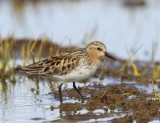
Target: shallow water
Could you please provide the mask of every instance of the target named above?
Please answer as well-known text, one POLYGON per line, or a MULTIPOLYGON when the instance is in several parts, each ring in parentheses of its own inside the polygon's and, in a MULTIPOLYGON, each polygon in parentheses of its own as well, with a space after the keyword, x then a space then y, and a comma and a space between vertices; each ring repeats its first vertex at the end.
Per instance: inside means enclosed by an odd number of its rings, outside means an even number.
MULTIPOLYGON (((31 92, 31 88, 33 88, 35 84, 31 81, 30 80, 26 80, 23 82, 21 81, 17 82, 15 86, 14 87, 10 87, 6 94, 5 93, 1 93, 1 98, 0 103, 1 101, 0 110, 0 121, 9 123, 10 122, 25 122, 34 121, 34 119, 38 119, 35 121, 41 121, 51 119, 54 117, 58 118, 57 117, 59 116, 58 113, 51 112, 50 109, 50 105, 56 105, 56 101, 52 102, 52 99, 46 99, 49 97, 43 97, 43 94, 48 91, 47 86, 43 86, 46 84, 40 84, 40 94, 38 95, 36 95, 31 92)), ((58 110, 57 108, 55 111, 58 110)), ((10 86, 12 86, 11 83, 10 86)))
MULTIPOLYGON (((32 81, 33 80, 25 79, 26 80, 19 79, 14 87, 11 83, 8 83, 8 90, 6 93, 1 90, 0 107, 0 121, 4 123, 9 123, 14 122, 18 123, 23 122, 25 123, 30 122, 42 122, 62 120, 62 121, 69 120, 65 118, 65 113, 64 113, 62 118, 59 108, 59 100, 56 99, 52 96, 48 94, 51 91, 49 87, 47 82, 41 82, 37 85, 39 85, 39 92, 37 95, 36 91, 30 91, 33 90, 37 90, 36 82, 32 81), (50 107, 54 107, 53 111, 50 107)), ((105 120, 105 121, 113 119, 121 116, 125 116, 123 114, 119 116, 118 115, 107 117, 109 118, 102 119, 98 119, 101 121, 105 120)), ((81 101, 70 99, 68 99, 63 102, 68 102, 72 103, 79 102, 81 101)), ((84 109, 81 111, 77 112, 77 114, 84 114, 88 112, 88 111, 84 109)), ((92 113, 97 114, 103 112, 102 110, 96 110, 92 113)), ((93 116, 91 121, 95 120, 93 116)), ((71 86, 71 83, 67 85, 67 86, 71 86)))

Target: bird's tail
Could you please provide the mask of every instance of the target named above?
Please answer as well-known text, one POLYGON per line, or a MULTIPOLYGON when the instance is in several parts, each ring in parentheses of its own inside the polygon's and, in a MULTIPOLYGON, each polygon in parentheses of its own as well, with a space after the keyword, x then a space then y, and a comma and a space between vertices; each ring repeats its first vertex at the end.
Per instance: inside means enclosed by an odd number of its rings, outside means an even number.
POLYGON ((31 74, 39 74, 42 69, 43 68, 33 67, 27 66, 23 67, 21 66, 17 66, 15 69, 15 71, 19 72, 23 72, 31 74))

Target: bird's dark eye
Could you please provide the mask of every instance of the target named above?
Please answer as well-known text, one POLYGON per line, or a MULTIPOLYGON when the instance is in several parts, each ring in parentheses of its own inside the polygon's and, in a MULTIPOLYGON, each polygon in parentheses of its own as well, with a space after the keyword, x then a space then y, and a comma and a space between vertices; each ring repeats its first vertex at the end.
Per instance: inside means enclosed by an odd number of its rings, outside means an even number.
POLYGON ((102 49, 98 47, 97 50, 102 51, 102 49))

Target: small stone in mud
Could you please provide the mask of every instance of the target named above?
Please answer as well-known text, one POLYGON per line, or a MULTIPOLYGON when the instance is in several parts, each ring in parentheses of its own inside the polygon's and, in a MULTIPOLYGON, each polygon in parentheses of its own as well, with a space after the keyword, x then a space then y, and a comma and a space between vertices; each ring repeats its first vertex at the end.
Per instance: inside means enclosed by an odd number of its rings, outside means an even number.
POLYGON ((50 110, 52 111, 56 108, 54 106, 50 106, 50 110))

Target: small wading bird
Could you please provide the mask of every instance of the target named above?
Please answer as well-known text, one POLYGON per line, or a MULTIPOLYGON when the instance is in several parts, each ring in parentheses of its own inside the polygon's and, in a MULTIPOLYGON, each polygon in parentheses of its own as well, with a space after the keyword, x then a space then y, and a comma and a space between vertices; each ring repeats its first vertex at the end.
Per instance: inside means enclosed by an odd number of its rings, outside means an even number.
MULTIPOLYGON (((75 84, 76 81, 84 83, 83 82, 83 80, 88 78, 94 74, 98 67, 101 61, 101 58, 105 56, 115 60, 115 58, 107 52, 106 46, 102 43, 98 41, 94 41, 90 43, 84 48, 82 48, 74 50, 59 54, 35 63, 29 65, 24 67, 20 68, 20 71, 35 75, 39 75, 41 77, 51 80, 61 82, 67 83, 65 82, 73 82, 73 88, 76 90, 83 100, 83 97, 79 90, 77 88, 75 84)), ((61 88, 63 83, 62 83, 61 83, 59 87, 60 102, 62 103, 62 97, 61 88)))

